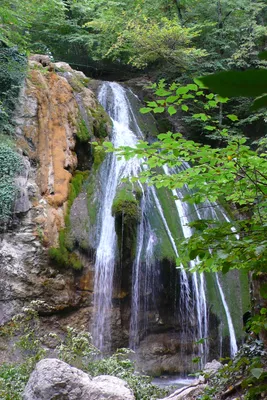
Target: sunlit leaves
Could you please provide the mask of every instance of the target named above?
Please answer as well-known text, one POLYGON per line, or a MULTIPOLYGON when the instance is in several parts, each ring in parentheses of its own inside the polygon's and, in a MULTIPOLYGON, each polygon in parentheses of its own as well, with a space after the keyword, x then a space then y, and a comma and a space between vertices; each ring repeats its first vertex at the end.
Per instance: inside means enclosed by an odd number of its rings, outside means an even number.
POLYGON ((236 115, 232 114, 227 114, 227 118, 231 120, 232 121, 238 121, 238 117, 236 115))

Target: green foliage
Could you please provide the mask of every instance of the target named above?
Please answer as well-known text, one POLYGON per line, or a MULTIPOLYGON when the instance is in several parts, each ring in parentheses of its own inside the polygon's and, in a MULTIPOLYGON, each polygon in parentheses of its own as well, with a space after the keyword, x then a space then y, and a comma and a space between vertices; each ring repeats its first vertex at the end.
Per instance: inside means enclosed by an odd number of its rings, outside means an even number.
POLYGON ((21 313, 15 316, 10 323, 1 327, 0 335, 6 337, 7 340, 15 340, 15 346, 13 342, 12 346, 13 350, 19 351, 25 362, 9 364, 5 363, 0 366, 0 398, 4 400, 22 400, 22 394, 29 377, 37 362, 44 358, 46 353, 45 346, 43 346, 42 339, 38 336, 40 328, 38 314, 35 308, 38 308, 39 302, 34 300, 29 308, 23 308, 21 313))
POLYGON ((95 146, 94 145, 93 150, 94 168, 96 169, 101 165, 105 158, 105 152, 102 146, 97 147, 95 146))
POLYGON ((200 35, 196 28, 187 28, 183 27, 174 20, 163 18, 159 21, 144 18, 144 20, 132 21, 128 24, 127 29, 122 32, 119 37, 116 44, 112 46, 107 55, 112 54, 118 56, 118 52, 127 48, 130 56, 129 63, 138 68, 142 68, 155 63, 165 63, 165 65, 174 65, 180 68, 187 68, 193 61, 206 55, 205 51, 196 48, 191 44, 194 38, 200 35))
POLYGON ((45 357, 48 342, 52 340, 53 346, 56 346, 54 357, 58 357, 71 365, 81 369, 92 376, 96 376, 102 374, 116 376, 125 380, 134 393, 136 400, 151 400, 156 399, 165 395, 166 391, 159 388, 151 384, 152 378, 139 374, 134 371, 134 363, 127 356, 133 352, 128 349, 121 349, 111 356, 105 357, 99 351, 92 343, 91 335, 86 331, 79 331, 72 327, 65 327, 66 331, 63 339, 53 332, 46 334, 41 327, 37 311, 36 311, 41 304, 35 300, 30 307, 22 309, 22 313, 14 317, 10 323, 1 328, 0 334, 11 340, 16 342, 15 346, 20 352, 24 359, 23 363, 11 364, 2 364, 0 367, 0 397, 4 400, 22 400, 22 394, 29 377, 37 362, 45 357))
POLYGON ((15 183, 15 177, 18 172, 21 168, 22 164, 21 158, 14 148, 10 147, 10 142, 4 141, 4 143, 0 145, 0 222, 7 222, 12 216, 12 212, 17 190, 15 183))
POLYGON ((249 342, 243 345, 235 356, 233 360, 221 360, 227 362, 217 373, 216 375, 209 380, 209 386, 205 390, 205 394, 199 398, 201 400, 205 400, 217 398, 229 388, 236 388, 240 391, 242 388, 242 394, 245 400, 256 400, 260 398, 259 395, 266 396, 267 382, 267 373, 265 372, 265 368, 267 360, 267 355, 265 350, 264 350, 262 342, 258 341, 249 340, 249 342))
POLYGON ((0 133, 12 133, 14 129, 12 122, 12 115, 15 108, 21 85, 26 74, 26 56, 19 54, 16 48, 8 48, 3 45, 0 40, 0 133))

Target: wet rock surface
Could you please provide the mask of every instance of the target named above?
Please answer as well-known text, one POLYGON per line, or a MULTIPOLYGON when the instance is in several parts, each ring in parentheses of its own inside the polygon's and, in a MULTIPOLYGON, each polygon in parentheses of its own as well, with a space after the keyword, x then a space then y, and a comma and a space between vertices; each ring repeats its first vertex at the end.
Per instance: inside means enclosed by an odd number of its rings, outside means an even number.
POLYGON ((153 334, 148 335, 145 339, 141 341, 140 345, 137 351, 137 366, 142 372, 154 376, 158 376, 166 374, 175 374, 184 373, 184 371, 191 371, 195 368, 192 364, 192 352, 193 350, 191 342, 187 343, 183 340, 180 334, 176 332, 169 332, 167 331, 163 333, 153 334))

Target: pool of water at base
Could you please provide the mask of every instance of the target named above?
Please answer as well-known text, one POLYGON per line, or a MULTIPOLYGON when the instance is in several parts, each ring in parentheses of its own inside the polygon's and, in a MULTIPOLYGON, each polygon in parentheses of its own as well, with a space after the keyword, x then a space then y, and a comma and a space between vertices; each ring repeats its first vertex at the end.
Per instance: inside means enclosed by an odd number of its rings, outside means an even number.
POLYGON ((161 376, 163 377, 154 378, 152 382, 154 384, 162 388, 175 387, 173 388, 178 389, 192 384, 197 381, 195 380, 197 379, 189 377, 173 376, 161 376))

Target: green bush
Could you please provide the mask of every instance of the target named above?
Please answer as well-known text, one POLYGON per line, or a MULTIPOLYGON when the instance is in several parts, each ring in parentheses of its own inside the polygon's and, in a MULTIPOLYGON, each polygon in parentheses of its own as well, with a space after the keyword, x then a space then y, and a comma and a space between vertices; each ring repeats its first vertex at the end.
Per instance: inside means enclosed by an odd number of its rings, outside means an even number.
POLYGON ((7 222, 11 218, 13 206, 17 190, 14 179, 20 168, 22 164, 22 160, 19 154, 11 147, 10 148, 10 143, 6 142, 6 143, 0 145, 0 221, 7 222))
POLYGON ((12 115, 15 108, 20 89, 26 74, 27 60, 25 56, 20 54, 15 48, 11 48, 4 46, 0 40, 0 132, 11 133, 14 129, 12 121, 12 115))

